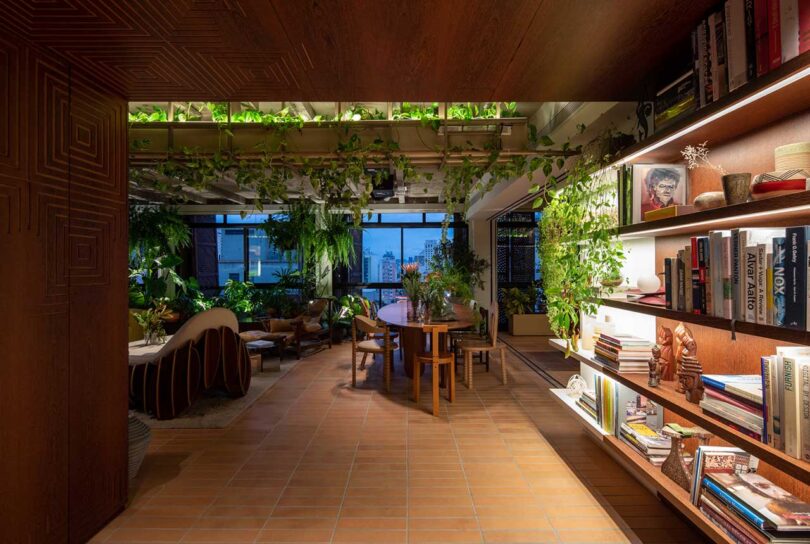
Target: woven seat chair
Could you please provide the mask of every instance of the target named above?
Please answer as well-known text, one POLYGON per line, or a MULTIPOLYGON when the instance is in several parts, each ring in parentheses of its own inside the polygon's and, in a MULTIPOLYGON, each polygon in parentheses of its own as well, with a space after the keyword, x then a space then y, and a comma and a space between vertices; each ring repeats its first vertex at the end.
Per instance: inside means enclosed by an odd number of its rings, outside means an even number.
POLYGON ((399 348, 399 344, 393 341, 388 327, 364 316, 355 316, 352 325, 352 387, 356 387, 357 360, 357 353, 363 353, 363 358, 361 364, 361 371, 365 366, 366 358, 370 352, 373 358, 376 354, 383 354, 383 372, 386 391, 390 391, 391 371, 393 364, 393 352, 399 348), (360 332, 370 336, 364 340, 360 340, 360 332))

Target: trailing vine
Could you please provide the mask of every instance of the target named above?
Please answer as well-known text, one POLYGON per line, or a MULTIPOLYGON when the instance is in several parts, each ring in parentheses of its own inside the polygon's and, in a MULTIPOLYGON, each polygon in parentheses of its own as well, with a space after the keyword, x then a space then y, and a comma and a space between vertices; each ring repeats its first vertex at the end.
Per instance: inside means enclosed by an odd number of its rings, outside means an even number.
MULTIPOLYGON (((544 289, 547 301, 547 311, 552 332, 567 342, 568 351, 578 349, 580 314, 584 313, 593 315, 601 304, 599 281, 619 278, 625 253, 615 234, 617 219, 615 214, 616 196, 615 172, 604 169, 611 161, 611 154, 605 152, 598 142, 593 151, 586 149, 567 170, 564 184, 556 191, 546 190, 544 195, 535 198, 534 207, 541 208, 541 244, 539 249, 544 289)), ((557 188, 558 180, 548 170, 546 183, 552 188, 557 188)), ((534 193, 539 192, 539 185, 531 187, 534 193)))

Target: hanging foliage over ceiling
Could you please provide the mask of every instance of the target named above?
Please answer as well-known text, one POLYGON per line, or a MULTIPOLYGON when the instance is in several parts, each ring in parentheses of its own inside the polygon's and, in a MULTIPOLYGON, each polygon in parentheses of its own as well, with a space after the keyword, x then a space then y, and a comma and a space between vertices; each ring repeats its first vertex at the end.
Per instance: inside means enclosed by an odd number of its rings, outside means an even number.
MULTIPOLYGON (((260 212, 267 203, 284 204, 306 195, 323 204, 326 210, 349 210, 356 226, 361 223, 363 210, 368 209, 373 189, 379 186, 390 170, 397 170, 404 185, 434 180, 434 172, 419 169, 392 138, 375 137, 371 142, 360 137, 361 130, 340 122, 333 125, 340 136, 336 148, 315 158, 291 150, 287 135, 292 130, 302 131, 303 123, 293 123, 284 118, 277 123, 270 117, 263 117, 260 122, 270 129, 266 138, 251 154, 251 159, 240 158, 222 142, 233 135, 229 124, 220 125, 219 151, 205 154, 198 149, 185 148, 158 162, 152 167, 132 169, 131 179, 141 186, 169 194, 179 200, 189 196, 184 188, 217 193, 222 182, 234 182, 239 191, 255 192, 254 205, 260 212), (296 179, 302 184, 298 191, 293 190, 296 179)), ((550 153, 542 152, 528 156, 529 150, 504 156, 499 134, 494 132, 486 143, 476 146, 468 140, 464 146, 428 150, 442 155, 443 159, 436 178, 443 180, 439 198, 445 204, 448 215, 467 212, 473 194, 484 194, 501 182, 526 175, 530 177, 539 169, 548 175, 556 163, 573 153, 567 148, 550 153)), ((414 109, 397 113, 423 119, 429 117, 430 127, 435 131, 440 130, 442 124, 433 122, 434 111, 414 109)), ((536 131, 530 126, 529 146, 537 146, 536 131)), ((247 109, 243 113, 246 117, 257 113, 247 109)), ((138 142, 133 142, 133 151, 137 150, 138 142)), ((476 113, 470 109, 469 117, 476 113)))

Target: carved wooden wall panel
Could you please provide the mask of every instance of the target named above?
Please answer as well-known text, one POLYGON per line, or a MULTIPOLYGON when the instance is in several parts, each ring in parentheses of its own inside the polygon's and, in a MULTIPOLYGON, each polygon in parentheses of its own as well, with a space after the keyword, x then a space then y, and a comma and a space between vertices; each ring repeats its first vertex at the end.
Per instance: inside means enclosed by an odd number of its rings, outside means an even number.
POLYGON ((19 30, 34 41, 52 47, 68 60, 133 100, 566 100, 637 100, 643 79, 656 70, 676 45, 688 41, 691 30, 717 0, 622 0, 619 10, 614 2, 514 0, 506 3, 489 0, 448 0, 425 2, 405 2, 389 0, 170 0, 53 0, 46 2, 0 1, 0 23, 19 30))
POLYGON ((126 269, 126 102, 102 92, 59 58, 4 34, 0 39, 0 299, 2 306, 0 329, 0 412, 4 416, 0 425, 0 476, 4 487, 0 497, 0 533, 4 542, 79 542, 87 540, 124 506, 126 498, 127 429, 126 416, 126 269))
POLYGON ((70 292, 70 502, 70 541, 85 541, 119 511, 127 496, 127 451, 127 351, 127 308, 126 101, 96 91, 97 87, 74 70, 72 76, 68 140, 71 165, 70 176, 70 220, 68 254, 70 292))

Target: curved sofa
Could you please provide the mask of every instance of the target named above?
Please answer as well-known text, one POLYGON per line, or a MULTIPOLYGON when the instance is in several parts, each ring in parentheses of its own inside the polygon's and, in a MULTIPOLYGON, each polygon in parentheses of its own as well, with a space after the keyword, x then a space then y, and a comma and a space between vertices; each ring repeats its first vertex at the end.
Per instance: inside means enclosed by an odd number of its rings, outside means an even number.
POLYGON ((238 322, 234 313, 224 308, 214 308, 191 317, 159 350, 144 355, 132 354, 129 358, 129 397, 131 407, 152 414, 158 419, 172 419, 188 408, 203 390, 218 388, 223 390, 232 397, 241 397, 247 393, 251 378, 250 362, 247 348, 238 334, 238 322))

